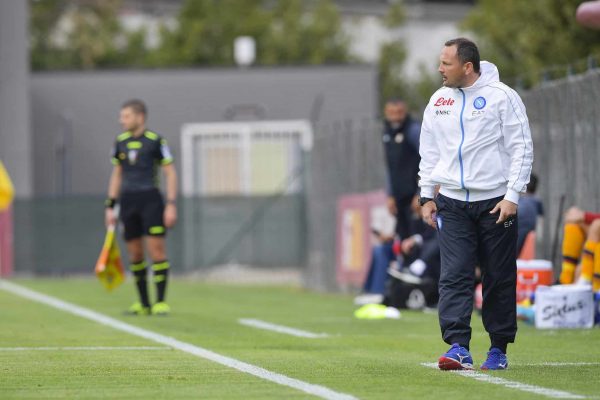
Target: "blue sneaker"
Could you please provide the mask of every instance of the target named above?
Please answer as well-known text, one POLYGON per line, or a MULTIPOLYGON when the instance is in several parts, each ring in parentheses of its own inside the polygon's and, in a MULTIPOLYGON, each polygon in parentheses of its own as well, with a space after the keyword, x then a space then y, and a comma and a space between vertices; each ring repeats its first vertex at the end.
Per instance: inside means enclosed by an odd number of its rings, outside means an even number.
POLYGON ((487 354, 487 358, 485 362, 481 365, 480 370, 504 370, 508 368, 508 361, 506 355, 500 349, 496 348, 491 348, 487 354))
POLYGON ((444 354, 440 357, 438 361, 438 365, 439 369, 444 370, 462 370, 466 369, 471 370, 473 369, 473 360, 471 355, 467 349, 456 343, 444 354))

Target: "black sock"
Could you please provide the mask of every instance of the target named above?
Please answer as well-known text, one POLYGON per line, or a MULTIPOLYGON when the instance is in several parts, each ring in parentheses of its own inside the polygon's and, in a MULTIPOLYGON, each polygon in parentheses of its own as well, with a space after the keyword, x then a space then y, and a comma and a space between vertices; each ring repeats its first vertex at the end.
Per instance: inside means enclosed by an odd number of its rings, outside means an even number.
POLYGON ((504 354, 508 353, 507 352, 507 343, 503 341, 498 341, 492 340, 490 348, 490 350, 493 348, 497 348, 504 354))
POLYGON ((470 351, 469 344, 465 344, 459 343, 459 347, 460 346, 464 348, 468 351, 470 351))
POLYGON ((130 269, 133 272, 141 304, 145 307, 149 307, 150 305, 148 296, 147 281, 147 270, 145 260, 140 262, 131 264, 130 269))
POLYGON ((154 281, 156 286, 157 298, 157 302, 162 302, 165 300, 166 292, 168 277, 168 273, 170 266, 169 262, 165 260, 161 262, 157 262, 152 266, 154 275, 154 281))

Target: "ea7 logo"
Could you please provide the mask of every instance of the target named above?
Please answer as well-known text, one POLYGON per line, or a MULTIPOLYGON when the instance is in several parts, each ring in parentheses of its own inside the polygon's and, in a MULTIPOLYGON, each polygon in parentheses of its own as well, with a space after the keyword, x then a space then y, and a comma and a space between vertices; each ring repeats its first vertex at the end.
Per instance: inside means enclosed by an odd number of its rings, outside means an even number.
POLYGON ((506 220, 504 223, 504 228, 508 228, 513 225, 514 219, 509 219, 511 220, 506 220))

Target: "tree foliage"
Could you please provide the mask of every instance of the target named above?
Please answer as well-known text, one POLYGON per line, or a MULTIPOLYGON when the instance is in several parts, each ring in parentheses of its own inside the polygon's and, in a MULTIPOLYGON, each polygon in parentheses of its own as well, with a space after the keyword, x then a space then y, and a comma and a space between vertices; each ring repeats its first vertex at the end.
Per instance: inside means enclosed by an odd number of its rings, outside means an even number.
MULTIPOLYGON (((418 114, 425 106, 431 95, 440 85, 440 79, 438 75, 433 75, 427 72, 430 68, 423 65, 419 66, 419 75, 417 79, 411 80, 407 79, 404 72, 404 65, 407 55, 406 48, 402 40, 394 40, 381 44, 378 67, 380 92, 380 104, 383 105, 389 98, 402 98, 407 102, 414 115, 418 114)), ((392 2, 383 20, 386 27, 390 29, 398 28, 404 24, 406 17, 403 0, 392 2)))
MULTIPOLYGON (((406 48, 403 42, 398 40, 393 40, 381 44, 378 65, 380 96, 380 104, 382 105, 390 98, 401 98, 407 97, 409 89, 408 85, 403 76, 403 66, 406 59, 406 48)), ((391 5, 383 19, 384 25, 389 29, 393 29, 401 26, 405 20, 405 12, 402 1, 395 1, 391 5)))
POLYGON ((110 66, 119 60, 118 37, 123 33, 117 18, 117 11, 120 6, 120 0, 90 0, 74 3, 64 0, 44 0, 31 2, 31 20, 30 24, 31 60, 33 69, 91 69, 103 66, 110 66))
MULTIPOLYGON (((219 66, 234 66, 234 40, 240 36, 252 36, 256 41, 256 65, 308 65, 341 64, 361 61, 350 53, 350 40, 343 28, 340 13, 333 0, 186 0, 172 22, 164 23, 159 30, 158 47, 148 48, 146 30, 128 31, 120 24, 118 15, 122 5, 120 0, 30 0, 31 18, 31 57, 33 70, 120 68, 219 66)), ((411 85, 403 76, 402 67, 406 58, 406 49, 401 40, 395 40, 382 44, 378 66, 381 99, 396 97, 413 98, 411 85)), ((394 0, 381 22, 389 29, 395 29, 403 24, 406 19, 403 0, 394 0)))
POLYGON ((66 4, 63 0, 49 0, 45 1, 37 1, 32 3, 30 9, 30 41, 31 63, 33 69, 45 69, 53 66, 58 63, 55 61, 56 55, 50 55, 54 52, 52 42, 49 36, 55 26, 62 15, 66 4))
POLYGON ((179 13, 177 27, 173 30, 162 28, 162 44, 157 52, 157 65, 234 65, 233 50, 234 39, 239 36, 252 36, 257 44, 257 63, 261 65, 345 63, 350 60, 348 41, 341 28, 341 22, 338 10, 331 0, 308 2, 300 0, 280 0, 269 2, 270 6, 266 8, 264 0, 187 0, 179 13))
POLYGON ((526 87, 538 83, 544 74, 552 73, 558 68, 562 71, 566 71, 567 65, 582 62, 587 56, 600 54, 600 32, 581 27, 575 20, 576 7, 584 0, 537 0, 533 1, 513 0, 480 0, 463 22, 462 27, 474 33, 481 51, 482 57, 497 64, 503 80, 510 83, 521 83, 526 87))
POLYGON ((396 41, 383 44, 380 50, 380 56, 378 68, 380 84, 380 103, 383 104, 387 99, 398 97, 405 97, 408 93, 408 85, 403 76, 403 72, 402 68, 406 57, 406 53, 405 46, 400 42, 396 41))
POLYGON ((228 66, 234 64, 234 39, 239 36, 252 36, 257 44, 257 65, 346 63, 352 60, 349 49, 349 41, 342 28, 340 14, 332 0, 309 1, 291 0, 186 0, 176 18, 174 28, 163 24, 160 30, 159 46, 151 50, 145 44, 146 30, 126 32, 119 22, 118 14, 121 4, 121 0, 31 0, 31 49, 33 69, 90 69, 108 67, 228 66))

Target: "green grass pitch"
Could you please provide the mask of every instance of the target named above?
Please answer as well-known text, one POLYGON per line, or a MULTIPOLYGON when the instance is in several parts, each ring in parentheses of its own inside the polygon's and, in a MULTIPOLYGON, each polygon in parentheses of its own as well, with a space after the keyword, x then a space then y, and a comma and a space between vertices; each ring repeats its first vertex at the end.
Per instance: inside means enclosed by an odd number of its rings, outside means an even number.
MULTIPOLYGON (((113 293, 107 293, 93 279, 21 279, 14 282, 32 289, 93 310, 136 326, 290 377, 362 399, 532 399, 549 397, 424 367, 422 363, 432 363, 449 347, 441 341, 436 314, 403 311, 401 320, 356 320, 352 314, 355 309, 350 296, 307 292, 297 288, 218 285, 174 279, 169 289, 169 302, 174 312, 168 317, 128 317, 120 314, 135 298, 131 279, 113 293), (239 318, 250 318, 331 336, 317 339, 302 338, 241 325, 239 318)), ((59 310, 0 290, 0 399, 246 399, 317 398, 302 391, 274 383, 59 310), (116 349, 51 349, 55 347, 123 347, 116 349)), ((592 399, 600 399, 600 329, 542 331, 520 324, 516 344, 509 346, 510 370, 485 374, 511 381, 562 391, 592 399), (543 363, 565 363, 561 365, 547 365, 543 363)), ((489 343, 478 316, 474 313, 472 351, 476 366, 483 361, 489 343)))

